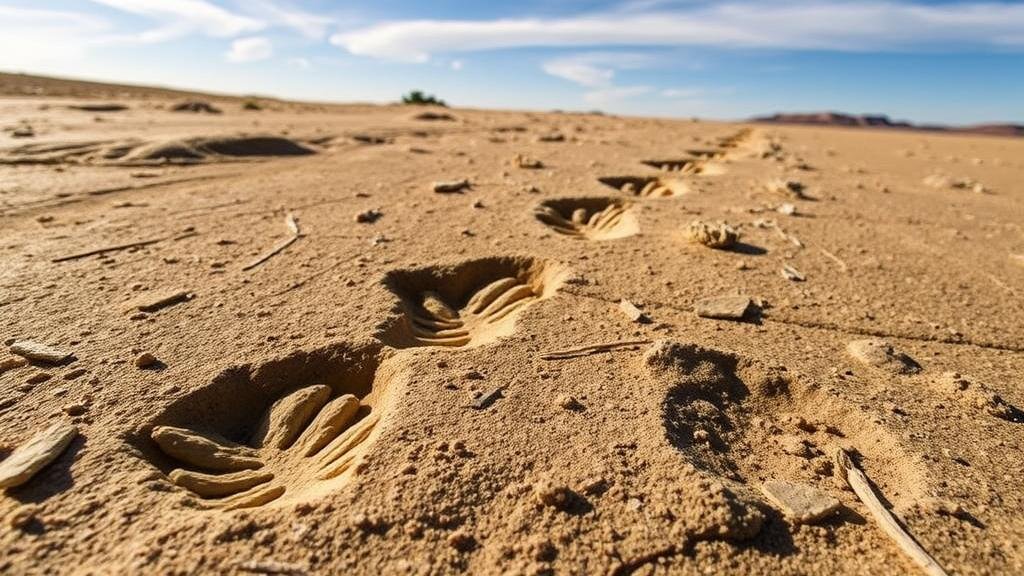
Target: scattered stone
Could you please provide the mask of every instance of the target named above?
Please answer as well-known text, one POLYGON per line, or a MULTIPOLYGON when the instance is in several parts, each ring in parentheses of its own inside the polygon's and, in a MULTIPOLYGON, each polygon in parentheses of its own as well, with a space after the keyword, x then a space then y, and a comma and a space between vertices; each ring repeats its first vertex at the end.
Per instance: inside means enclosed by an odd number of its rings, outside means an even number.
POLYGON ((783 512, 788 519, 797 524, 812 523, 832 514, 841 506, 839 500, 812 487, 807 485, 780 480, 769 480, 761 486, 763 492, 773 504, 783 512))
POLYGON ((25 505, 18 508, 7 517, 7 523, 12 529, 21 530, 26 530, 35 523, 39 521, 37 515, 39 510, 37 506, 31 505, 25 505))
POLYGON ((782 267, 781 271, 781 275, 786 279, 791 281, 802 282, 806 280, 806 278, 802 272, 787 264, 782 267))
POLYGON ((639 323, 647 323, 651 322, 650 317, 631 302, 624 298, 620 300, 619 308, 627 317, 631 321, 639 323))
POLYGON ((8 457, 0 463, 0 488, 9 488, 19 486, 25 483, 43 468, 61 455, 78 433, 77 427, 71 424, 59 422, 33 437, 28 441, 20 446, 8 457))
POLYGON ((174 290, 172 291, 161 291, 146 295, 138 299, 131 305, 130 309, 145 312, 153 312, 172 305, 190 300, 193 296, 191 292, 187 290, 174 290))
POLYGON ((714 296, 704 298, 696 302, 694 308, 696 314, 701 317, 716 319, 731 319, 735 320, 742 319, 745 314, 752 303, 751 299, 747 296, 714 296))
POLYGON ((40 371, 35 373, 26 380, 26 383, 33 385, 39 384, 48 380, 52 378, 52 374, 46 372, 40 371))
POLYGON ((134 362, 137 367, 142 369, 151 367, 157 364, 159 361, 154 355, 148 352, 144 352, 137 356, 134 362))
POLYGON ((35 135, 34 131, 32 127, 27 125, 21 125, 11 131, 11 136, 15 138, 23 138, 34 137, 35 135))
POLYGON ((574 397, 570 395, 563 395, 558 397, 557 401, 558 405, 564 409, 572 411, 580 411, 584 406, 574 397))
POLYGON ((468 179, 462 179, 464 180, 446 181, 442 181, 434 182, 432 186, 433 193, 457 193, 469 188, 471 185, 468 179))
POLYGON ((711 248, 722 249, 727 249, 733 246, 736 242, 739 236, 737 231, 724 222, 708 223, 697 219, 689 224, 686 230, 686 235, 691 242, 702 244, 711 248))
POLYGON ((794 204, 788 203, 784 203, 776 208, 776 212, 785 215, 791 216, 796 214, 796 208, 794 204))
POLYGON ((24 358, 6 358, 0 361, 0 374, 1 374, 7 371, 22 367, 27 365, 28 361, 24 358))
POLYGON ((9 349, 11 353, 32 360, 54 364, 60 364, 72 359, 72 353, 61 350, 42 344, 30 341, 19 341, 12 344, 9 349))
POLYGON ((81 403, 71 403, 73 404, 68 404, 62 407, 63 411, 70 416, 79 416, 85 413, 88 408, 85 404, 81 403))
POLYGON ((938 189, 951 188, 955 189, 970 190, 976 193, 985 193, 989 191, 983 184, 969 177, 964 177, 954 178, 940 174, 932 174, 923 179, 923 184, 930 187, 938 189))
POLYGON ((566 139, 564 135, 557 132, 545 134, 537 136, 537 142, 564 142, 566 139))
POLYGON ((517 154, 514 159, 514 165, 523 169, 539 169, 544 167, 543 163, 539 160, 522 154, 517 154))
POLYGON ((534 493, 539 503, 543 505, 564 510, 570 507, 574 494, 572 490, 567 486, 555 483, 549 480, 541 480, 533 485, 534 493))
POLYGON ((807 199, 805 192, 805 186, 800 182, 795 180, 773 179, 766 184, 766 187, 769 192, 790 197, 797 199, 807 199))
POLYGON ((891 344, 884 340, 875 338, 851 341, 847 346, 847 352, 854 359, 868 367, 888 372, 894 374, 913 374, 922 370, 919 364, 906 354, 895 349, 891 344))
POLYGON ((369 209, 355 215, 354 219, 356 223, 375 223, 383 214, 380 210, 374 209, 369 209))

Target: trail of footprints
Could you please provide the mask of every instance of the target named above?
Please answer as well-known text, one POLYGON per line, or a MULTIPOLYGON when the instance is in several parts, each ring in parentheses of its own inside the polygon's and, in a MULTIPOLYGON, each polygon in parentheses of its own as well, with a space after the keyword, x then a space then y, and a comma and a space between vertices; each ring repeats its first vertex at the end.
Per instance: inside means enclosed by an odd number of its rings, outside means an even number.
POLYGON ((638 228, 635 216, 631 212, 631 205, 623 201, 607 198, 577 198, 573 199, 561 199, 545 201, 535 208, 534 214, 537 219, 559 234, 583 239, 598 240, 608 240, 620 238, 635 234, 638 228))
POLYGON ((262 506, 289 494, 297 497, 321 484, 339 481, 364 450, 380 419, 376 408, 384 404, 391 378, 387 373, 377 373, 332 360, 301 355, 270 366, 269 370, 290 375, 265 394, 257 391, 261 386, 260 375, 243 379, 230 370, 210 386, 169 409, 162 419, 170 422, 153 427, 149 437, 172 464, 168 480, 198 497, 201 508, 229 510, 262 506), (291 382, 320 378, 320 383, 291 386, 291 382), (328 369, 324 375, 306 369, 307 364, 328 369), (214 412, 211 418, 197 417, 204 409, 214 412))
POLYGON ((386 277, 385 285, 400 298, 402 320, 383 338, 397 348, 416 346, 464 347, 484 344, 511 333, 516 316, 523 310, 538 301, 551 296, 561 284, 565 269, 555 264, 529 258, 493 258, 467 262, 452 268, 444 269, 433 268, 393 272, 386 277))
MULTIPOLYGON (((388 399, 393 372, 378 360, 381 350, 351 352, 362 360, 335 361, 338 355, 328 350, 318 350, 256 368, 242 376, 229 369, 211 384, 167 409, 147 435, 158 451, 149 460, 167 471, 168 480, 196 497, 200 508, 226 510, 257 507, 324 492, 321 487, 335 488, 372 442, 388 399), (288 374, 267 384, 264 372, 288 374)), ((530 306, 555 294, 567 275, 566 267, 534 258, 486 258, 452 266, 393 271, 385 276, 384 286, 398 298, 398 319, 380 334, 380 341, 396 349, 424 346, 462 348, 484 345, 512 333, 517 316, 530 306)), ((559 234, 589 240, 608 240, 636 234, 637 225, 630 201, 604 197, 552 199, 535 207, 534 218, 559 234)), ((653 198, 680 196, 688 191, 686 182, 676 177, 600 177, 600 182, 632 197, 653 198)), ((738 146, 748 132, 721 140, 719 150, 693 150, 686 161, 645 162, 681 174, 700 174, 704 162, 724 156, 724 150, 738 146)))

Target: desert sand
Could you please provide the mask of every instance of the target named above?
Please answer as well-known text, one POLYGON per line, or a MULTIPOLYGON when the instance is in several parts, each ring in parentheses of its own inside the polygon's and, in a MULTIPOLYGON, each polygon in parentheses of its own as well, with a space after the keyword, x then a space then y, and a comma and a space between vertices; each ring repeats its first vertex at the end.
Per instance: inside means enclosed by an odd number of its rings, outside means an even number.
POLYGON ((401 106, 315 105, 3 75, 0 79, 0 327, 0 572, 8 574, 545 574, 987 574, 1024 572, 1024 423, 1024 139, 989 136, 401 106), (895 530, 935 563, 928 569, 896 543, 895 530))

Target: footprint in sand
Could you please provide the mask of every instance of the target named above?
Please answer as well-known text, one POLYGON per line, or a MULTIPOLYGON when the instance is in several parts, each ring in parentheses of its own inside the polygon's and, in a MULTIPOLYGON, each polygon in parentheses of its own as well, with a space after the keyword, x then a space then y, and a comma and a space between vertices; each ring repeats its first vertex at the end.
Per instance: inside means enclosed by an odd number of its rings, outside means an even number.
POLYGON ((383 283, 400 299, 401 320, 387 329, 380 338, 396 348, 419 346, 465 347, 481 345, 511 334, 517 314, 531 305, 554 294, 567 276, 567 269, 557 264, 533 258, 488 258, 466 262, 450 267, 433 267, 388 273, 383 283))
POLYGON ((559 234, 581 239, 596 240, 612 240, 635 235, 639 230, 637 219, 633 213, 631 203, 611 198, 567 198, 544 201, 533 210, 535 218, 559 234))
POLYGON ((373 442, 394 381, 398 380, 393 370, 380 367, 377 348, 356 349, 342 346, 301 353, 252 368, 247 366, 225 371, 209 386, 190 395, 165 410, 142 443, 152 463, 165 470, 170 481, 196 497, 197 507, 224 510, 258 507, 277 501, 290 501, 322 493, 343 483, 353 466, 373 442))
POLYGON ((599 182, 625 194, 645 198, 665 198, 681 196, 690 192, 690 187, 684 180, 677 178, 666 178, 635 176, 611 176, 598 178, 599 182))
POLYGON ((838 447, 857 453, 877 486, 895 506, 910 505, 926 494, 926 473, 919 461, 902 447, 900 440, 872 415, 837 396, 827 394, 780 367, 769 366, 735 354, 679 342, 658 341, 647 350, 642 361, 649 375, 668 389, 661 410, 668 442, 693 466, 722 481, 741 496, 758 500, 762 484, 775 480, 800 483, 837 496, 841 494, 832 481, 833 455, 838 447))

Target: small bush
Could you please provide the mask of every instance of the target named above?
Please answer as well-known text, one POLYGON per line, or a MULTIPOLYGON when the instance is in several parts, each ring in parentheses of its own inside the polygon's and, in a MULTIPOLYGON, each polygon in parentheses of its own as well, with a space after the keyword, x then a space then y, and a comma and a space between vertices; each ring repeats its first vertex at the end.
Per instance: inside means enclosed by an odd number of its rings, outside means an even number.
POLYGON ((442 100, 438 99, 433 95, 427 95, 419 90, 414 90, 402 96, 402 102, 407 105, 429 105, 446 106, 446 103, 442 100))

